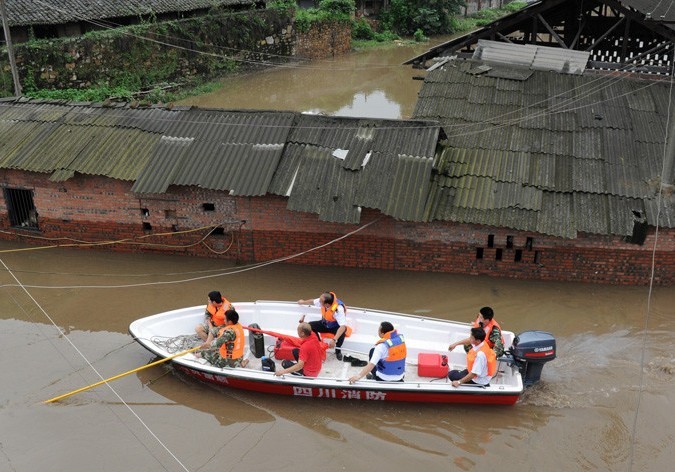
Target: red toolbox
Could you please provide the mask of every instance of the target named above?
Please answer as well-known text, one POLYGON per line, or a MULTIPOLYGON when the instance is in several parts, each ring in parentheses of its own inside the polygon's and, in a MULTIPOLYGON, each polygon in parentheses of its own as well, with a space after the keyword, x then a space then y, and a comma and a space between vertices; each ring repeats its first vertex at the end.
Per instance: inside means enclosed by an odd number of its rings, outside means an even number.
POLYGON ((282 339, 278 337, 274 349, 274 355, 275 359, 280 360, 289 360, 294 361, 295 359, 292 353, 293 349, 297 348, 299 347, 290 342, 282 339))
POLYGON ((429 377, 438 378, 447 377, 449 369, 448 364, 448 357, 444 355, 432 353, 418 353, 418 375, 421 377, 429 377))

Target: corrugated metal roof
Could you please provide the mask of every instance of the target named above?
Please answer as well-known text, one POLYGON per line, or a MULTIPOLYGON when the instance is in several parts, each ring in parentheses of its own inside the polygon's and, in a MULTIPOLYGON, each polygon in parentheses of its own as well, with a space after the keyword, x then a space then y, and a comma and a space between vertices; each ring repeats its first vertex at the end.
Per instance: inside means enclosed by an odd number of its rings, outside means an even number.
POLYGON ((37 24, 54 24, 83 21, 95 19, 114 18, 129 16, 135 16, 153 13, 181 12, 202 9, 206 9, 222 5, 254 4, 249 0, 88 0, 5 0, 8 20, 10 26, 37 24))
MULTIPOLYGON (((566 237, 575 237, 577 231, 627 235, 633 224, 632 210, 644 199, 652 198, 662 163, 666 110, 661 104, 668 101, 668 85, 660 82, 596 76, 575 76, 536 71, 525 81, 511 81, 515 86, 505 86, 508 81, 468 73, 481 62, 454 60, 429 73, 431 80, 423 85, 414 116, 420 119, 436 117, 442 122, 448 138, 444 152, 436 159, 435 170, 438 174, 427 207, 428 218, 471 222, 488 225, 499 225, 566 237), (499 211, 502 204, 510 208, 522 208, 538 216, 533 219, 529 213, 499 211), (444 90, 451 92, 452 106, 447 106, 442 98, 436 95, 444 90), (444 84, 466 83, 471 82, 471 90, 465 90, 444 84), (508 220, 509 217, 526 219, 522 221, 508 220), (505 107, 504 103, 519 104, 505 107)), ((654 213, 648 211, 648 223, 653 224, 654 213)))
MULTIPOLYGON (((591 52, 554 47, 541 46, 526 44, 515 44, 503 42, 479 39, 472 58, 481 61, 485 64, 507 66, 507 68, 520 67, 534 70, 551 71, 568 74, 583 74, 591 52)), ((526 80, 527 76, 522 77, 511 76, 515 79, 526 80)), ((500 75, 505 78, 509 75, 500 75)))
POLYGON ((289 196, 289 208, 318 213, 323 221, 355 223, 360 219, 360 206, 375 208, 398 219, 419 220, 423 218, 440 128, 438 122, 340 118, 296 114, 291 112, 192 109, 134 108, 117 104, 110 107, 60 102, 56 103, 19 99, 0 101, 0 166, 50 174, 53 181, 64 181, 80 173, 133 181, 132 191, 140 193, 163 193, 172 185, 184 185, 226 191, 234 195, 263 195, 269 192, 289 196))

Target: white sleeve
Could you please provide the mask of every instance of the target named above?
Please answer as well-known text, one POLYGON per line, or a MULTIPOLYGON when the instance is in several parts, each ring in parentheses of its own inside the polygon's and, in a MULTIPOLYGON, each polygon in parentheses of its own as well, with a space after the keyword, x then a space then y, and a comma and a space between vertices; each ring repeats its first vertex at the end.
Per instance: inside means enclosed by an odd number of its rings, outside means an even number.
POLYGON ((384 342, 376 345, 372 356, 369 361, 371 363, 375 365, 382 359, 386 359, 388 356, 388 350, 384 342))
POLYGON ((485 353, 481 351, 479 351, 474 362, 471 372, 475 374, 479 377, 487 376, 488 371, 487 368, 487 359, 485 353))
POLYGON ((338 307, 334 315, 334 317, 337 323, 341 326, 345 325, 347 321, 345 311, 343 306, 342 305, 338 305, 338 307))
POLYGON ((313 306, 321 308, 320 298, 315 298, 313 302, 313 306))

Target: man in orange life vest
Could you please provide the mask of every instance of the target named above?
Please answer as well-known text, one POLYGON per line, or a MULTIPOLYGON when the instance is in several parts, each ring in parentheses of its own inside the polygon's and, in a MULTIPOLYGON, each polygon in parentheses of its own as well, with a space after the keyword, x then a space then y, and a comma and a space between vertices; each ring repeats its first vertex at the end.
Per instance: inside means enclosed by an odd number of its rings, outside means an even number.
POLYGON ((490 380, 497 373, 497 365, 496 354, 488 345, 485 341, 486 337, 485 332, 481 327, 471 328, 470 342, 472 347, 467 354, 467 368, 461 371, 457 370, 451 370, 448 375, 454 387, 458 387, 462 384, 466 384, 489 385, 490 380))
MULTIPOLYGON (((490 306, 481 308, 477 317, 471 326, 476 327, 482 327, 486 335, 486 342, 490 348, 494 350, 497 357, 501 357, 504 353, 504 341, 501 328, 499 324, 494 318, 494 311, 490 306)), ((470 338, 466 338, 449 345, 449 350, 452 351, 457 345, 465 345, 465 351, 468 353, 470 349, 470 338)))
POLYGON ((217 334, 221 327, 225 325, 225 312, 233 308, 231 304, 227 299, 223 297, 219 291, 213 291, 208 294, 208 303, 206 307, 204 323, 200 323, 195 327, 195 331, 200 338, 206 342, 212 341, 217 334))
POLYGON ((217 337, 212 341, 203 343, 201 347, 203 352, 196 352, 195 357, 202 357, 214 366, 221 367, 245 367, 248 363, 248 359, 244 359, 245 335, 242 327, 239 321, 239 315, 233 308, 225 312, 225 325, 220 328, 217 337))
POLYGON ((293 349, 293 355, 297 361, 296 363, 286 360, 282 362, 283 369, 275 372, 276 377, 289 373, 311 377, 317 377, 320 372, 325 355, 325 351, 322 344, 314 334, 309 323, 301 322, 298 326, 297 331, 298 335, 301 339, 302 343, 299 348, 293 349))
MULTIPOLYGON (((309 322, 313 332, 317 334, 317 338, 320 338, 318 333, 330 333, 334 334, 334 339, 330 342, 332 347, 336 347, 335 352, 337 360, 342 360, 343 357, 340 348, 344 341, 347 327, 346 320, 346 307, 342 301, 338 299, 334 292, 323 292, 318 299, 310 300, 298 300, 298 304, 305 305, 312 305, 321 308, 322 316, 322 320, 313 321, 309 322)), ((304 322, 304 314, 299 321, 300 323, 304 322)))
POLYGON ((374 379, 380 381, 403 381, 405 373, 405 364, 407 353, 404 337, 397 332, 391 322, 381 322, 378 332, 380 338, 375 347, 370 350, 369 357, 369 363, 356 375, 349 378, 349 383, 352 384, 367 375, 369 379, 374 379))

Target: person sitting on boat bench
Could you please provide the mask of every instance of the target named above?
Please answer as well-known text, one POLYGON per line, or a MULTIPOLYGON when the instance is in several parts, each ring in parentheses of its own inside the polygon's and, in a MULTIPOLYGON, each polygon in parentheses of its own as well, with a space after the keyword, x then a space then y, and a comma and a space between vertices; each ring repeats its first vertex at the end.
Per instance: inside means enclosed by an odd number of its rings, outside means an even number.
POLYGON ((292 353, 297 362, 286 360, 282 361, 282 365, 283 369, 275 372, 275 376, 280 376, 289 373, 297 375, 303 375, 307 377, 317 377, 321 370, 324 354, 321 344, 317 337, 313 333, 312 328, 309 323, 302 322, 298 325, 297 332, 302 341, 301 347, 293 349, 292 353))
POLYGON ((239 314, 233 309, 229 309, 225 314, 225 325, 219 329, 217 337, 212 341, 208 341, 201 345, 202 352, 195 352, 195 357, 202 357, 214 366, 221 367, 246 367, 248 360, 243 358, 244 354, 245 338, 244 332, 239 320, 239 314))
POLYGON ((496 353, 491 349, 485 341, 486 337, 485 332, 481 327, 471 328, 470 342, 472 347, 467 354, 467 368, 461 371, 457 370, 451 370, 448 375, 454 387, 458 387, 462 384, 475 384, 484 386, 488 386, 491 379, 496 373, 497 369, 496 353))
POLYGON ((405 373, 405 364, 407 353, 404 337, 397 332, 391 323, 385 321, 380 324, 378 331, 380 338, 374 347, 369 351, 369 363, 356 375, 349 378, 349 383, 352 384, 365 376, 369 379, 374 379, 380 381, 403 381, 405 373))
MULTIPOLYGON (((481 327, 485 331, 486 337, 486 343, 494 350, 497 357, 500 357, 504 355, 504 340, 501 328, 499 324, 494 318, 494 311, 490 306, 481 308, 477 317, 472 326, 475 327, 481 327)), ((449 345, 448 351, 452 351, 457 345, 464 345, 465 351, 468 353, 471 347, 470 338, 466 338, 449 345)))
MULTIPOLYGON (((310 300, 298 300, 298 304, 305 305, 312 305, 321 308, 322 316, 322 320, 313 321, 309 322, 313 332, 317 333, 316 336, 320 339, 319 333, 330 333, 334 334, 334 339, 330 341, 331 347, 335 347, 335 355, 338 360, 342 360, 343 358, 340 348, 344 342, 347 326, 346 313, 347 309, 343 302, 336 296, 334 292, 323 292, 318 299, 310 300)), ((300 323, 304 322, 305 314, 300 318, 300 323)))
POLYGON ((200 338, 205 342, 209 342, 214 339, 221 327, 225 325, 225 312, 233 308, 231 304, 227 299, 223 297, 219 291, 211 291, 208 295, 208 303, 205 312, 205 318, 204 322, 199 324, 195 327, 195 331, 200 338))

